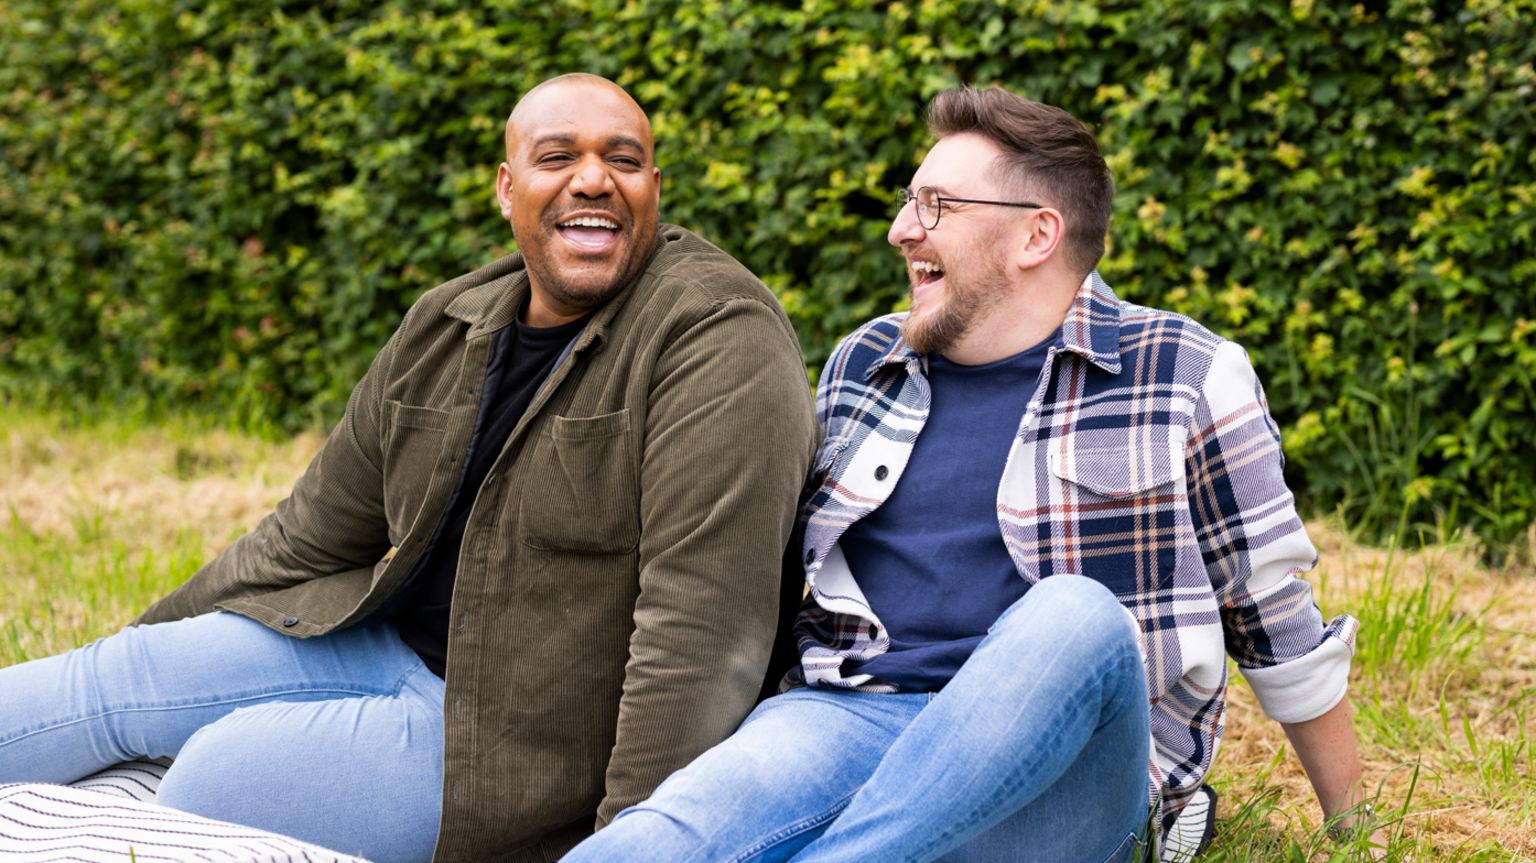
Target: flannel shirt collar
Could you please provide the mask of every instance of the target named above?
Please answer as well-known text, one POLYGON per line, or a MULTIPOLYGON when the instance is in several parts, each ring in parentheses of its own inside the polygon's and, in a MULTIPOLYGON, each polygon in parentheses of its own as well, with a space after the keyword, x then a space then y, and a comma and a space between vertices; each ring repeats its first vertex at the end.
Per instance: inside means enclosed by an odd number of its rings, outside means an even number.
MULTIPOLYGON (((1078 290, 1061 326, 1063 349, 1080 355, 1108 373, 1117 374, 1121 371, 1120 338, 1121 307, 1118 297, 1095 269, 1087 275, 1078 290)), ((899 337, 865 369, 863 376, 866 382, 887 365, 899 364, 911 371, 914 363, 922 363, 924 358, 905 341, 904 337, 899 337)))

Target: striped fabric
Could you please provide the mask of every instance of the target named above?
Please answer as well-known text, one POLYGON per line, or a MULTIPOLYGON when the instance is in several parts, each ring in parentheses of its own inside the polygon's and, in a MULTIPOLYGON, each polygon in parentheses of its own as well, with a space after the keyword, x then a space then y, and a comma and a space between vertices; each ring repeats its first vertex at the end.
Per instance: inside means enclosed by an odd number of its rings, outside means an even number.
MULTIPOLYGON (((1095 577, 1115 592, 1139 627, 1149 686, 1153 757, 1149 767, 1149 798, 1161 807, 1165 829, 1205 778, 1223 731, 1227 653, 1234 656, 1269 716, 1288 723, 1320 715, 1343 697, 1357 623, 1345 614, 1326 625, 1301 574, 1316 558, 1284 482, 1278 433, 1244 350, 1183 316, 1121 302, 1095 271, 1084 280, 1034 391, 1018 394, 1023 416, 996 494, 999 529, 1020 576, 1030 583, 1061 572, 1095 577)), ((816 406, 825 434, 801 510, 803 561, 810 590, 796 625, 802 663, 785 682, 890 692, 888 682, 842 671, 844 660, 864 660, 888 650, 889 636, 859 587, 837 543, 848 526, 877 508, 899 481, 931 404, 925 360, 901 339, 901 313, 867 323, 840 343, 822 374, 816 406)), ((943 505, 944 489, 932 489, 936 506, 943 505)))
POLYGON ((0 785, 0 859, 12 863, 52 863, 59 860, 81 863, 124 863, 128 861, 204 861, 226 863, 363 863, 367 862, 262 830, 202 818, 111 793, 61 786, 33 784, 0 785))
POLYGON ((139 760, 122 763, 72 783, 71 787, 91 790, 139 801, 153 801, 160 783, 172 761, 169 757, 150 760, 139 760))
POLYGON ((1179 814, 1172 827, 1163 834, 1159 858, 1162 863, 1189 863, 1208 846, 1214 837, 1216 805, 1216 794, 1210 786, 1202 785, 1189 800, 1179 814))

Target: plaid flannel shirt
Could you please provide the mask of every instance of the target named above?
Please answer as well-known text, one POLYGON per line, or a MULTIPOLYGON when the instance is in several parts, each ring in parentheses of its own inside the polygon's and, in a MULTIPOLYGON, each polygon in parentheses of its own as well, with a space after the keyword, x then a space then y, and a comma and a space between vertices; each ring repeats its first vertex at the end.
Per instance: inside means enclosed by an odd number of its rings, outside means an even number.
MULTIPOLYGON (((1325 625, 1308 583, 1297 576, 1317 560, 1284 481, 1278 432, 1245 351, 1184 316, 1122 302, 1095 272, 1085 278, 1026 408, 998 485, 998 528, 1020 576, 1030 583, 1061 572, 1089 576, 1111 588, 1138 626, 1149 686, 1152 746, 1148 797, 1169 823, 1207 774, 1222 733, 1226 680, 1225 651, 1234 657, 1268 715, 1284 723, 1322 715, 1344 696, 1357 622, 1345 614, 1325 625)), ((901 340, 902 313, 869 322, 840 342, 822 374, 816 406, 824 435, 799 514, 804 534, 801 556, 810 590, 795 627, 802 663, 785 682, 891 692, 895 687, 872 676, 842 673, 845 660, 865 660, 889 649, 889 634, 869 606, 837 543, 845 529, 881 504, 900 479, 931 404, 925 358, 901 340)))

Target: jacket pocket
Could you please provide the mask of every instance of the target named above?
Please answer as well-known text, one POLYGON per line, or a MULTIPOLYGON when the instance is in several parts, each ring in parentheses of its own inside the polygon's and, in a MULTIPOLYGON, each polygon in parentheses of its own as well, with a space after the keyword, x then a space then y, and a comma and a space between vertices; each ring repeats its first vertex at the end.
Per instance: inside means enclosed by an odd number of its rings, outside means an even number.
POLYGON ((407 534, 421 511, 427 497, 426 492, 439 457, 449 417, 448 412, 428 407, 410 405, 391 400, 386 402, 383 466, 383 483, 386 514, 390 527, 390 536, 397 540, 407 534))
POLYGON ((1188 503, 1182 487, 1184 460, 1175 457, 1175 447, 1165 439, 1165 443, 1075 447, 1064 452, 1054 448, 1047 457, 1051 475, 1062 483, 1061 498, 1067 513, 1062 516, 1075 524, 1071 544, 1053 543, 1052 554, 1058 557, 1054 570, 1075 572, 1096 579, 1120 595, 1148 593, 1171 581, 1177 563, 1180 544, 1189 539, 1188 503))
POLYGON ((519 518, 524 543, 538 549, 602 554, 626 552, 637 547, 640 533, 637 455, 633 450, 629 409, 588 418, 555 417, 542 429, 526 477, 519 518))

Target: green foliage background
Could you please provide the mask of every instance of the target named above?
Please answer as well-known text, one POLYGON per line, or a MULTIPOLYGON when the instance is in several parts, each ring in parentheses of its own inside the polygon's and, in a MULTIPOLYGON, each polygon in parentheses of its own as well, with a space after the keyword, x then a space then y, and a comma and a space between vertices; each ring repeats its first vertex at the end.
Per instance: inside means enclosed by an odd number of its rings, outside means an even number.
POLYGON ((1536 343, 1535 0, 1395 1, 1351 5, 1321 0, 886 2, 429 2, 394 0, 0 0, 0 396, 70 405, 201 405, 247 426, 285 429, 335 420, 352 383, 421 291, 502 254, 512 242, 490 199, 504 118, 523 89, 559 71, 592 70, 628 86, 653 115, 664 172, 663 217, 706 234, 758 272, 786 304, 814 370, 843 331, 906 302, 900 263, 884 242, 891 189, 907 182, 927 143, 920 110, 933 93, 961 82, 994 83, 1071 110, 1095 128, 1119 183, 1111 251, 1101 270, 1124 297, 1189 313, 1249 348, 1284 430, 1294 485, 1315 508, 1338 508, 1372 531, 1467 523, 1498 546, 1526 532, 1536 517, 1536 343))

